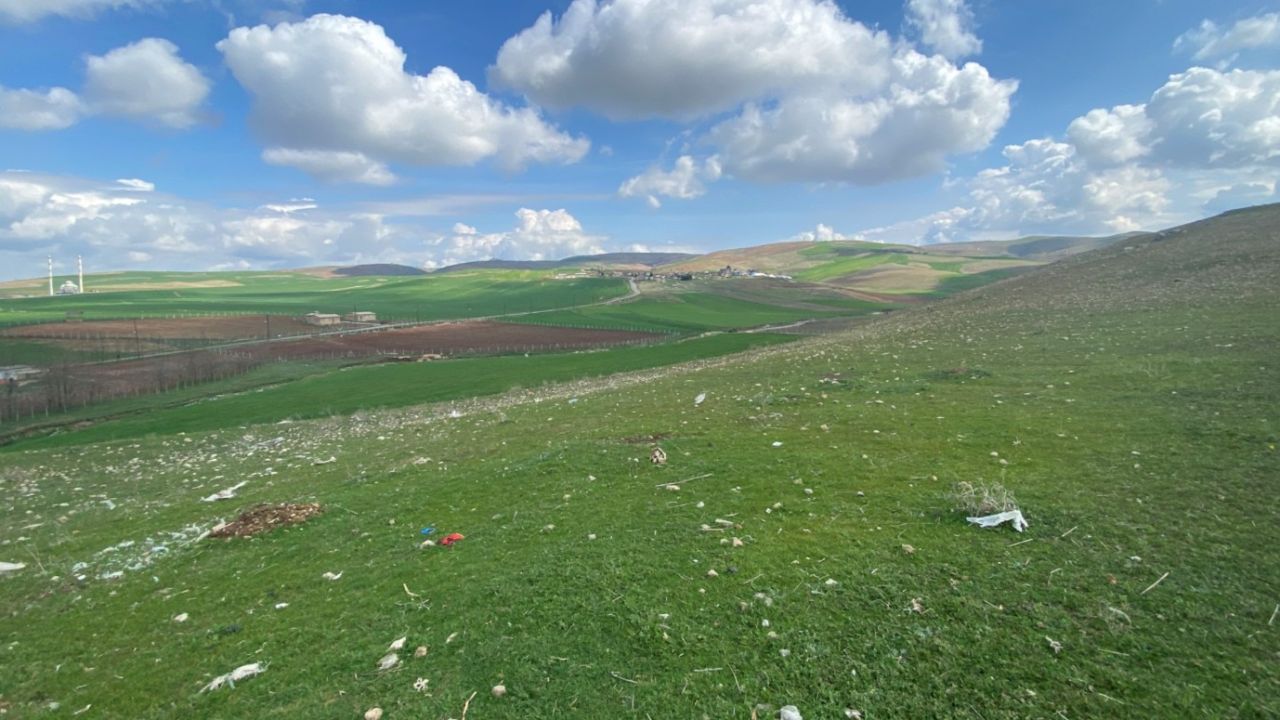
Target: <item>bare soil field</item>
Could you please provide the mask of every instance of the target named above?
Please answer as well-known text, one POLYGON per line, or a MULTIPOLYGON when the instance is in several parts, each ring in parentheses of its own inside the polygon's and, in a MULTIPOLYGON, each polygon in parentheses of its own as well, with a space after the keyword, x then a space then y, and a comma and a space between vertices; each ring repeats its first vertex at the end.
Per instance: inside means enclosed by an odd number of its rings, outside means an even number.
MULTIPOLYGON (((114 362, 54 367, 45 378, 45 393, 57 398, 48 402, 62 406, 76 406, 111 398, 159 391, 234 375, 273 361, 286 360, 361 358, 436 355, 443 356, 574 350, 643 342, 663 336, 653 333, 469 321, 342 335, 289 339, 247 344, 221 350, 201 350, 114 362)), ((28 399, 34 403, 44 402, 45 395, 28 399)))
MULTIPOLYGON (((60 322, 21 326, 0 330, 0 335, 13 337, 85 339, 110 338, 129 338, 138 337, 156 339, 221 339, 230 340, 266 337, 266 319, 261 314, 240 316, 161 318, 148 318, 135 320, 111 320, 76 322, 60 322)), ((270 319, 271 335, 294 335, 334 328, 319 328, 305 323, 293 317, 272 315, 270 319)))

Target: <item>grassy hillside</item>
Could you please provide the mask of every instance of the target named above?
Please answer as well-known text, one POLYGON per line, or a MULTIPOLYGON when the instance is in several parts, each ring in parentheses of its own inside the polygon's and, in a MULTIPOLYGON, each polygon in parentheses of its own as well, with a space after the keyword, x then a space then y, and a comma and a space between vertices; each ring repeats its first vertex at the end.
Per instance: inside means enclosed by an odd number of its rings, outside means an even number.
POLYGON ((572 306, 623 295, 628 291, 624 280, 609 278, 553 279, 544 273, 494 270, 437 276, 409 277, 324 277, 299 273, 127 273, 86 279, 90 292, 81 296, 55 297, 42 296, 0 299, 0 325, 62 319, 68 311, 82 312, 87 319, 178 315, 208 313, 267 313, 302 314, 312 311, 341 313, 356 309, 373 311, 388 318, 424 320, 482 316, 572 306))
POLYGON ((698 282, 676 287, 644 287, 641 297, 629 302, 549 312, 513 319, 517 322, 588 327, 617 327, 687 333, 788 323, 818 317, 861 315, 887 308, 886 304, 863 301, 834 293, 785 287, 760 288, 755 280, 698 282))
POLYGON ((397 717, 540 718, 661 717, 769 718, 791 703, 809 717, 927 718, 1272 717, 1280 714, 1276 606, 1280 599, 1280 509, 1273 500, 1280 471, 1280 381, 1276 278, 1280 276, 1280 209, 1263 208, 1128 241, 934 304, 905 309, 842 334, 685 366, 512 393, 490 400, 7 454, 0 475, 8 510, 0 519, 0 558, 29 566, 0 578, 3 702, 18 717, 91 712, 109 717, 357 717, 373 706, 397 717), (1004 483, 1031 522, 1025 534, 969 527, 948 494, 955 481, 1004 483), (320 502, 325 512, 302 525, 249 539, 189 540, 255 502, 320 502), (266 672, 207 694, 199 690, 215 676, 256 661, 266 672), (426 526, 467 536, 453 548, 418 548, 426 526), (394 669, 377 669, 390 642, 407 637, 394 669), (243 480, 238 498, 213 504, 199 499, 243 480), (669 455, 663 466, 647 460, 654 443, 669 455))

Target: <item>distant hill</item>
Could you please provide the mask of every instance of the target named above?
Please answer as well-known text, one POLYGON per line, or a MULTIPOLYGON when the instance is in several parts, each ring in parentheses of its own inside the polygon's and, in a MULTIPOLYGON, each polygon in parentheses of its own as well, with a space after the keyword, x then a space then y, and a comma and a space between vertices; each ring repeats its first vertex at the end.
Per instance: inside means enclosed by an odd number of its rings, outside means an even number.
POLYGON ((1132 232, 1100 237, 1078 236, 1029 236, 1009 241, 980 241, 927 246, 928 251, 940 254, 954 254, 970 256, 1004 256, 1043 261, 1051 261, 1110 245, 1116 242, 1145 234, 1140 232, 1132 232))
POLYGON ((405 276, 424 275, 427 271, 411 266, 396 264, 383 263, 381 264, 366 264, 344 267, 334 268, 331 273, 338 276, 405 276))
POLYGON ((860 241, 793 241, 718 251, 662 266, 664 271, 685 272, 707 272, 726 267, 792 276, 797 280, 834 285, 865 292, 900 294, 929 294, 948 286, 979 284, 1059 259, 1102 247, 1135 235, 1131 233, 1107 237, 1035 236, 1006 241, 975 242, 918 246, 883 244, 860 241))
POLYGON ((647 269, 698 257, 697 255, 685 253, 606 253, 597 255, 574 256, 558 260, 530 261, 504 260, 495 259, 455 264, 438 269, 434 272, 451 272, 484 269, 546 270, 565 268, 596 267, 615 269, 647 269))

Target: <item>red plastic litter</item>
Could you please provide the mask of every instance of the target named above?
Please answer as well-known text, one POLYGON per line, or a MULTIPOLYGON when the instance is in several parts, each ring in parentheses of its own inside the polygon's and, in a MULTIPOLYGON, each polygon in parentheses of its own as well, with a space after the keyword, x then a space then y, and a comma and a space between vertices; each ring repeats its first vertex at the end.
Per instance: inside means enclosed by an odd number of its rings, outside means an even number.
POLYGON ((464 539, 464 535, 457 533, 452 533, 445 536, 439 543, 444 546, 449 546, 464 539))

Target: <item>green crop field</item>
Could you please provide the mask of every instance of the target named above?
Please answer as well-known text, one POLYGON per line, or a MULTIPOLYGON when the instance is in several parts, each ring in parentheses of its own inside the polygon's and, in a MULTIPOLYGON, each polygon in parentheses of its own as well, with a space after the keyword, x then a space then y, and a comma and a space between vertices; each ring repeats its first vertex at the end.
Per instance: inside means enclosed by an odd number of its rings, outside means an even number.
MULTIPOLYGON (((307 364, 291 373, 268 367, 257 372, 278 382, 228 395, 218 385, 208 388, 209 398, 192 397, 182 406, 166 408, 165 396, 156 396, 150 407, 132 400, 95 406, 90 413, 71 416, 81 427, 89 417, 108 418, 118 414, 127 415, 82 429, 19 442, 7 449, 69 445, 150 435, 202 431, 260 423, 348 414, 359 411, 490 395, 516 388, 534 388, 549 382, 573 380, 697 360, 790 341, 794 337, 764 333, 715 335, 659 345, 557 354, 513 355, 416 363, 353 367, 331 370, 332 364, 307 364)), ((249 385, 262 384, 253 376, 237 382, 249 385)))
MULTIPOLYGON (((808 718, 1259 718, 1280 716, 1280 563, 1274 549, 1280 541, 1280 375, 1276 277, 1280 277, 1280 209, 1272 205, 1121 242, 974 291, 870 320, 851 331, 684 365, 534 387, 478 399, 281 424, 247 425, 280 416, 229 413, 176 436, 179 420, 126 429, 118 442, 17 447, 0 462, 0 560, 26 566, 0 576, 0 693, 13 717, 357 718, 376 706, 393 718, 769 718, 793 704, 808 718), (961 481, 1006 487, 1030 523, 1025 533, 970 526, 952 491, 961 481), (196 538, 258 503, 317 502, 324 511, 304 523, 248 538, 196 538), (252 662, 263 672, 205 693, 211 679, 252 662), (421 547, 427 529, 466 536, 453 547, 421 547), (654 445, 666 451, 666 463, 649 462, 654 445), (202 500, 233 486, 232 500, 202 500)), ((326 376, 339 396, 366 385, 371 398, 423 392, 412 377, 326 376)), ((286 401, 324 413, 323 381, 286 401)), ((109 423, 84 431, 79 440, 106 438, 109 423)))
POLYGON ((888 306, 854 299, 820 295, 806 298, 804 306, 796 306, 785 290, 771 295, 765 291, 735 296, 726 293, 735 290, 732 284, 752 281, 727 281, 728 285, 700 283, 690 290, 644 289, 639 299, 615 304, 548 312, 512 319, 516 322, 586 327, 621 328, 685 333, 789 323, 812 318, 864 315, 888 306))
POLYGON ((63 319, 68 312, 83 312, 85 319, 102 319, 210 314, 271 313, 299 315, 312 311, 340 313, 356 309, 372 311, 388 319, 425 320, 473 317, 551 309, 592 303, 627 294, 627 286, 624 280, 612 278, 553 279, 549 273, 522 271, 490 270, 473 272, 407 277, 353 277, 325 278, 296 273, 130 273, 115 285, 157 288, 123 290, 94 292, 102 280, 92 277, 86 282, 91 292, 79 296, 53 297, 0 298, 0 326, 63 319), (223 283, 213 287, 172 287, 176 284, 223 283))

